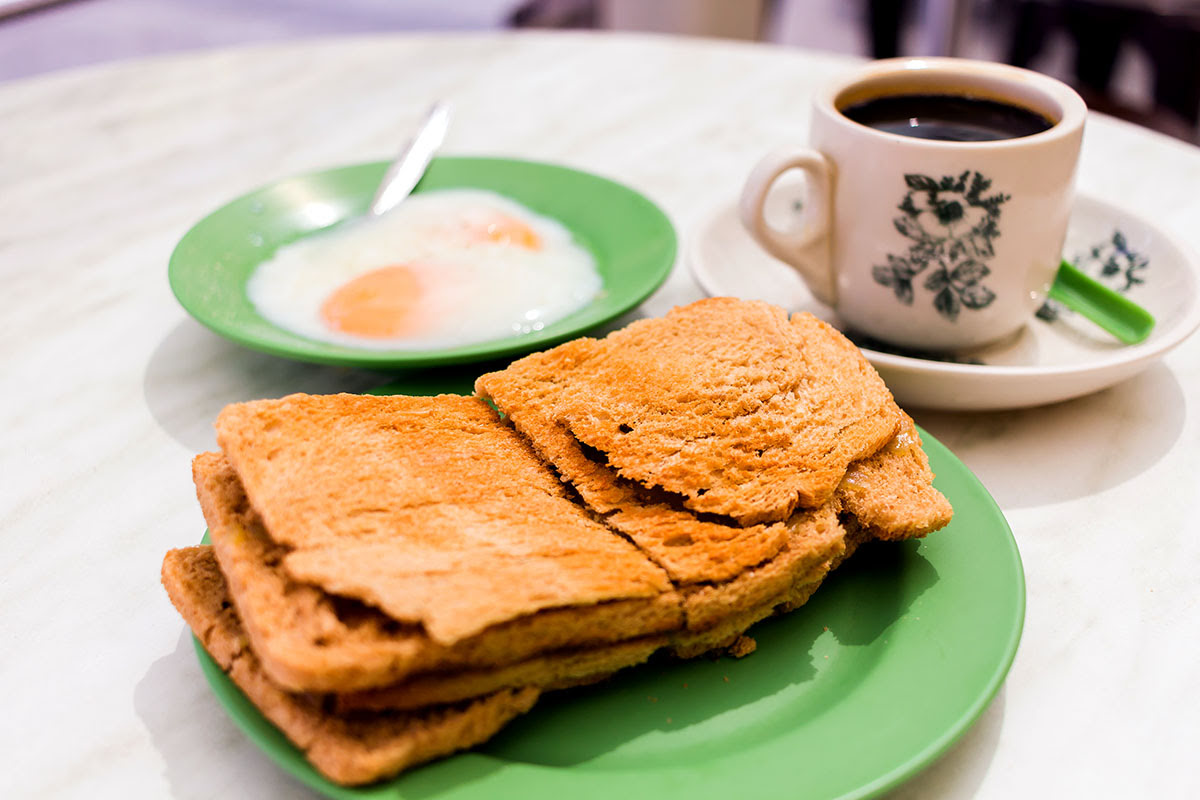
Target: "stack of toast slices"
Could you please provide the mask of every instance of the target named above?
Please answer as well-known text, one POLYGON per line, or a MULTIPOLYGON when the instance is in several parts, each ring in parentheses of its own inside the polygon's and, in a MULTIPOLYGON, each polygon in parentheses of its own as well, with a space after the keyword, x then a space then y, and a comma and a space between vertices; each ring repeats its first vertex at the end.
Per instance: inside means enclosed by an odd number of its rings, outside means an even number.
POLYGON ((832 569, 866 541, 921 537, 949 523, 951 506, 936 489, 916 428, 857 349, 832 328, 806 313, 793 316, 767 304, 718 297, 675 309, 663 318, 641 320, 602 339, 577 339, 478 378, 475 396, 291 396, 228 406, 215 422, 220 451, 196 456, 192 473, 212 544, 171 550, 163 561, 162 580, 173 603, 216 663, 324 776, 343 785, 367 784, 484 741, 534 705, 541 693, 598 681, 650 658, 750 653, 756 645, 745 633, 756 621, 803 605, 832 569))

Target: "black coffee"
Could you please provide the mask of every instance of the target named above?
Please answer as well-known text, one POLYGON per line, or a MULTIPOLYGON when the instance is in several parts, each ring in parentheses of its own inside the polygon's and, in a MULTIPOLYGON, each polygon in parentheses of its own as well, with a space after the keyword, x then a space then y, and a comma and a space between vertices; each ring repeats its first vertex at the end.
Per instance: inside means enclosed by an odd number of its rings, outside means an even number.
POLYGON ((880 96, 840 110, 846 117, 874 129, 910 137, 959 142, 991 141, 1024 137, 1052 128, 1053 122, 1033 111, 1017 106, 986 99, 954 95, 918 95, 880 96))

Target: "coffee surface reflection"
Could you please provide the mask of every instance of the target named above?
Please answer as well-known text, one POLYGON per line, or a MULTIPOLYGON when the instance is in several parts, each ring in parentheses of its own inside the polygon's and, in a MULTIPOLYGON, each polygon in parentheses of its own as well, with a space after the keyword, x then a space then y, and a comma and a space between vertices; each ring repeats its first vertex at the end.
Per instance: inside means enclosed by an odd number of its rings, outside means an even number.
POLYGON ((917 138, 961 142, 992 141, 1025 137, 1048 130, 1054 124, 1042 115, 1025 108, 988 99, 954 95, 914 94, 874 98, 840 109, 842 114, 856 122, 881 131, 917 138))

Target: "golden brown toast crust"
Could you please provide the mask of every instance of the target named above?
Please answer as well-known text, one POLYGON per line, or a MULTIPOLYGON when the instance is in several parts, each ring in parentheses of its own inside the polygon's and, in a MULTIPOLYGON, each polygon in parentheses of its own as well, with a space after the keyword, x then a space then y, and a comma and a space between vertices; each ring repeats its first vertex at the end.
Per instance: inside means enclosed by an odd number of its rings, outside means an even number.
POLYGON ((324 712, 313 699, 287 693, 269 680, 251 649, 245 647, 246 637, 227 601, 223 581, 208 548, 196 547, 170 551, 162 564, 162 580, 170 598, 214 660, 249 700, 301 750, 316 769, 333 781, 348 785, 363 784, 389 777, 405 769, 488 740, 512 718, 531 709, 540 691, 533 688, 500 691, 467 703, 408 711, 393 711, 344 717, 324 712))
POLYGON ((505 370, 479 377, 476 392, 492 399, 506 416, 533 406, 549 420, 566 426, 579 441, 602 452, 621 476, 680 495, 689 510, 731 517, 743 525, 785 520, 796 507, 815 508, 830 499, 850 463, 873 453, 897 433, 902 415, 881 379, 857 349, 832 327, 805 313, 788 318, 784 310, 762 303, 713 298, 671 310, 665 317, 638 321, 600 340, 582 339, 516 361, 505 370))
POLYGON ((526 408, 508 419, 578 493, 583 501, 603 515, 606 523, 626 534, 649 556, 666 569, 673 581, 684 591, 684 606, 688 629, 702 630, 716 625, 722 617, 758 603, 817 564, 841 554, 843 532, 835 517, 840 506, 830 501, 815 512, 798 512, 786 523, 740 528, 727 522, 699 520, 696 515, 649 499, 647 491, 620 479, 610 468, 586 457, 580 444, 563 428, 546 421, 535 408, 526 408))
POLYGON ((515 664, 488 669, 424 674, 388 687, 358 692, 330 695, 329 702, 336 711, 342 711, 420 708, 427 705, 457 702, 506 688, 535 686, 545 690, 565 687, 598 680, 622 669, 643 663, 655 652, 668 644, 667 636, 648 637, 590 648, 551 652, 515 664))
POLYGON ((538 407, 532 405, 512 412, 507 418, 529 442, 542 459, 555 468, 561 479, 573 487, 583 502, 603 517, 608 525, 629 537, 647 556, 664 569, 675 585, 731 580, 748 568, 773 558, 787 542, 787 528, 781 523, 741 527, 719 520, 702 520, 692 513, 656 499, 642 487, 621 479, 610 467, 587 457, 581 445, 566 428, 547 419, 538 407))
POLYGON ((774 614, 790 613, 808 601, 831 571, 841 564, 862 544, 870 539, 870 534, 851 521, 849 528, 839 527, 844 533, 839 554, 813 567, 806 573, 794 576, 792 582, 778 593, 758 605, 741 609, 722 620, 714 627, 700 631, 686 631, 672 638, 672 652, 680 658, 690 658, 707 653, 722 651, 739 658, 754 651, 755 642, 744 634, 752 625, 774 614))
POLYGON ((780 603, 805 601, 835 561, 842 559, 845 547, 845 532, 837 518, 836 509, 832 503, 817 510, 797 513, 788 524, 789 542, 778 556, 747 571, 735 579, 723 583, 688 586, 683 592, 688 632, 681 631, 670 637, 652 637, 569 652, 556 651, 509 667, 452 674, 442 673, 416 677, 397 686, 337 698, 337 708, 414 707, 429 696, 447 702, 505 686, 528 685, 552 689, 592 675, 604 675, 641 662, 670 642, 676 652, 695 655, 706 650, 725 648, 755 622, 771 614, 780 603))
MULTIPOLYGON (((619 670, 642 663, 654 653, 665 648, 689 657, 727 648, 742 639, 747 627, 775 612, 781 603, 792 601, 794 607, 808 598, 828 571, 828 561, 802 574, 794 574, 791 582, 774 586, 771 594, 755 598, 753 604, 741 603, 714 627, 702 632, 678 632, 669 636, 651 637, 592 648, 550 652, 518 664, 490 669, 423 674, 388 687, 341 694, 291 693, 274 683, 264 671, 262 678, 274 692, 284 692, 295 706, 339 714, 365 711, 412 710, 452 704, 491 694, 499 690, 533 686, 543 690, 562 688, 601 680, 619 670)), ((240 657, 255 657, 229 598, 228 589, 210 545, 169 550, 162 565, 163 582, 173 603, 197 637, 224 670, 240 657)))
POLYGON ((827 565, 842 557, 845 547, 845 531, 839 521, 837 502, 831 501, 818 509, 798 512, 787 522, 788 540, 781 552, 768 561, 748 569, 736 578, 725 582, 692 586, 683 589, 685 617, 689 631, 702 631, 716 627, 728 619, 749 610, 778 604, 776 597, 793 589, 799 582, 810 583, 819 578, 813 571, 819 570, 821 576, 828 569, 827 565))
POLYGON ((199 454, 192 464, 197 491, 216 555, 238 612, 263 667, 275 682, 292 691, 346 691, 388 685, 414 674, 438 670, 491 667, 512 663, 547 650, 595 645, 675 630, 684 624, 680 596, 671 590, 651 598, 613 601, 589 606, 546 610, 491 627, 451 646, 434 642, 419 626, 399 624, 373 608, 338 601, 317 587, 294 580, 282 567, 287 550, 271 541, 245 497, 236 474, 221 453, 199 454))
MULTIPOLYGON (((566 428, 547 418, 542 403, 532 402, 511 408, 507 419, 576 492, 606 523, 630 537, 649 557, 662 566, 681 590, 698 583, 717 584, 739 579, 745 583, 764 573, 753 568, 781 561, 779 554, 791 542, 789 558, 793 560, 802 556, 798 541, 787 532, 796 520, 805 518, 803 512, 796 513, 786 526, 782 523, 744 528, 718 518, 702 518, 659 501, 660 496, 619 477, 610 466, 590 456, 566 428)), ((924 535, 949 523, 950 505, 932 486, 932 477, 912 420, 903 414, 901 432, 876 454, 853 463, 834 497, 835 503, 820 508, 859 515, 877 538, 893 540, 924 535)), ((836 555, 836 537, 813 541, 818 549, 806 555, 812 562, 836 555)), ((689 626, 703 625, 694 603, 688 612, 689 626)))
POLYGON ((900 433, 877 453, 852 465, 839 486, 838 493, 844 511, 854 517, 858 524, 868 529, 873 538, 890 541, 921 537, 948 524, 954 514, 950 503, 932 484, 934 478, 916 426, 911 418, 905 415, 900 433))
POLYGON ((741 657, 754 650, 753 640, 745 634, 754 624, 776 613, 785 606, 791 609, 799 607, 815 592, 829 571, 829 561, 812 568, 807 574, 798 576, 789 586, 760 604, 746 607, 730 613, 715 626, 699 631, 683 631, 672 637, 671 652, 679 658, 687 659, 706 654, 725 652, 736 657, 741 657))
POLYGON ((288 548, 283 566, 292 577, 340 596, 356 598, 401 622, 419 623, 431 638, 447 646, 488 628, 541 610, 660 595, 671 588, 667 576, 626 541, 598 523, 565 496, 561 484, 482 400, 462 396, 390 397, 292 395, 282 399, 235 404, 222 411, 217 422, 218 439, 272 540, 288 548))

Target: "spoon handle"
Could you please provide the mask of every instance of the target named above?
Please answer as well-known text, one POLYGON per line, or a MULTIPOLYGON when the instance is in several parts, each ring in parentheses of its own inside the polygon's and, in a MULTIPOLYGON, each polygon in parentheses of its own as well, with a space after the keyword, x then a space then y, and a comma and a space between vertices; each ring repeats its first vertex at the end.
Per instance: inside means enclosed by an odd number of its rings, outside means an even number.
POLYGON ((377 216, 387 212, 409 195, 425 172, 435 153, 444 139, 450 121, 451 109, 449 103, 439 102, 431 108, 417 133, 405 146, 388 168, 369 206, 370 214, 377 216))
POLYGON ((1154 327, 1155 321, 1150 313, 1127 298, 1089 277, 1063 260, 1048 296, 1085 317, 1113 335, 1124 344, 1135 344, 1147 338, 1154 327))

